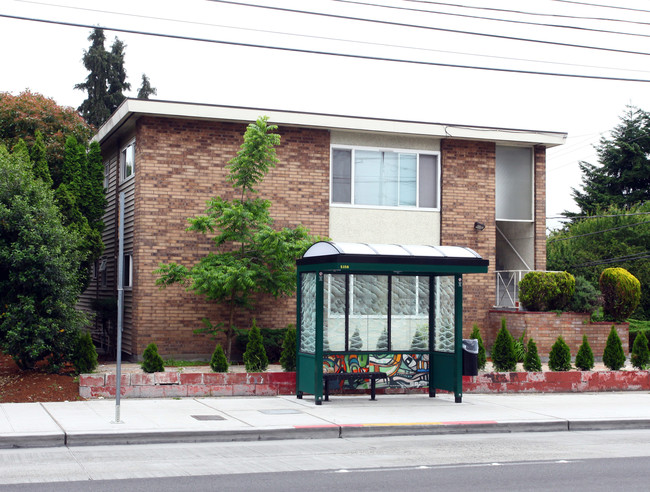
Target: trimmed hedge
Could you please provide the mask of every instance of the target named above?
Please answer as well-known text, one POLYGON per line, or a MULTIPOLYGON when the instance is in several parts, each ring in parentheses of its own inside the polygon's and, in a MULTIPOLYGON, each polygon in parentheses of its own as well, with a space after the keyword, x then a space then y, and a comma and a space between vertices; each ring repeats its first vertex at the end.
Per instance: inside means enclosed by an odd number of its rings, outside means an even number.
POLYGON ((573 298, 575 289, 575 278, 569 272, 528 272, 519 283, 519 300, 526 309, 530 311, 543 311, 564 310, 569 304, 573 298))
POLYGON ((641 289, 639 280, 623 268, 606 268, 601 274, 599 281, 600 289, 603 296, 603 305, 605 314, 609 316, 616 321, 622 321, 632 314, 639 304, 641 293, 641 289))

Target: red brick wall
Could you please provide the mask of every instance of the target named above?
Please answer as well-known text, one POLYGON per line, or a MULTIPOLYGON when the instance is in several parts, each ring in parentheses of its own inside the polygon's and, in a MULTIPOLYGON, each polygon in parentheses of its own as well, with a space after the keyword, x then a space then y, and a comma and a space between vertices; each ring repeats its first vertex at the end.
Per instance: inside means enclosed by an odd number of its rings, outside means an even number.
MULTIPOLYGON (((550 351, 558 336, 562 336, 570 348, 572 357, 576 356, 579 347, 582 343, 583 334, 586 334, 595 358, 602 358, 607 338, 612 327, 612 323, 601 322, 597 323, 589 323, 590 314, 565 312, 559 315, 554 312, 517 312, 492 310, 489 314, 489 323, 488 328, 482 335, 486 349, 490 351, 501 325, 501 319, 505 317, 508 331, 517 339, 526 329, 526 340, 533 338, 537 346, 540 357, 548 357, 550 351)), ((629 353, 629 326, 626 322, 616 326, 625 354, 629 353)))
MULTIPOLYGON (((233 187, 226 182, 227 170, 224 165, 239 151, 246 125, 232 123, 143 117, 137 121, 136 135, 138 176, 135 199, 134 285, 134 355, 139 357, 148 343, 156 342, 161 353, 174 356, 207 355, 214 349, 214 343, 205 335, 195 335, 192 330, 203 327, 201 319, 206 317, 215 322, 227 319, 224 310, 177 285, 161 290, 155 285, 156 276, 152 273, 160 263, 175 262, 190 266, 211 251, 211 242, 202 235, 185 231, 187 218, 203 212, 207 200, 217 195, 232 199, 233 187)), ((276 149, 280 163, 271 171, 259 189, 261 197, 272 200, 271 213, 278 227, 293 226, 301 223, 315 235, 327 236, 329 227, 329 135, 328 131, 288 128, 279 128, 283 143, 276 149)), ((253 315, 261 327, 282 327, 295 321, 295 298, 281 301, 262 299, 253 312, 237 319, 237 327, 249 327, 253 315)))
POLYGON ((442 180, 441 237, 441 245, 454 245, 470 247, 490 262, 488 274, 469 274, 464 276, 463 293, 463 332, 465 337, 472 331, 472 324, 478 323, 479 327, 487 326, 487 312, 494 305, 495 295, 494 269, 496 241, 495 218, 495 144, 491 142, 480 142, 446 139, 441 142, 442 164, 441 174, 442 180), (473 226, 476 221, 485 224, 485 229, 479 233, 473 226))
POLYGON ((534 178, 535 188, 535 263, 534 269, 538 270, 546 270, 546 173, 546 149, 542 146, 538 146, 534 150, 535 174, 534 178))

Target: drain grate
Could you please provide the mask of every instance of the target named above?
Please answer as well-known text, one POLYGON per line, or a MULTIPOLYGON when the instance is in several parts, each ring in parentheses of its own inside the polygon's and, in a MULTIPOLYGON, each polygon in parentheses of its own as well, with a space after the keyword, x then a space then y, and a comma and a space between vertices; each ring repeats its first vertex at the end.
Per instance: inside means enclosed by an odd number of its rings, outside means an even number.
POLYGON ((300 410, 292 409, 271 409, 267 410, 260 410, 260 413, 271 415, 297 414, 302 413, 304 413, 300 410))
POLYGON ((191 415, 191 417, 197 420, 202 421, 216 421, 225 420, 225 418, 219 415, 191 415))

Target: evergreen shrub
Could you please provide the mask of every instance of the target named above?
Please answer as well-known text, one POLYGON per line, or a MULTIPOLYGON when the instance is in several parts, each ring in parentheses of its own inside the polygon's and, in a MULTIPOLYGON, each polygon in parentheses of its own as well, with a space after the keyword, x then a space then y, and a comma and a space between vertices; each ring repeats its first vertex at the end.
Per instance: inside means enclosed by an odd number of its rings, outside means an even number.
POLYGON ((501 372, 516 371, 516 357, 514 349, 514 341, 512 336, 506 327, 506 323, 505 318, 502 318, 502 326, 497 335, 491 354, 494 367, 495 370, 501 372))
POLYGON ((473 329, 470 335, 469 339, 477 339, 479 348, 478 357, 478 370, 484 370, 486 365, 487 360, 485 348, 479 329, 477 324, 473 324, 473 329))
POLYGON ((411 343, 411 350, 416 351, 424 351, 428 350, 428 343, 426 334, 421 328, 417 328, 411 343))
POLYGON ((531 337, 528 342, 527 347, 526 353, 523 364, 524 370, 531 372, 538 372, 542 371, 541 361, 539 357, 537 348, 536 344, 531 337))
POLYGON ((358 351, 362 350, 363 344, 358 328, 357 327, 350 338, 349 345, 349 350, 352 351, 358 351))
MULTIPOLYGON (((261 327, 260 331, 268 359, 271 364, 279 361, 282 351, 282 347, 287 328, 271 328, 261 327)), ((250 330, 242 329, 237 331, 237 335, 235 341, 236 347, 240 354, 244 352, 248 343, 250 330)))
POLYGON ((525 338, 526 331, 525 328, 521 335, 518 339, 513 339, 513 345, 516 359, 518 363, 522 363, 524 361, 526 353, 526 349, 525 338))
POLYGON ((264 346, 262 336, 260 330, 257 326, 255 318, 253 320, 252 326, 250 330, 246 350, 243 355, 244 364, 247 372, 262 372, 266 370, 269 364, 267 355, 264 346))
POLYGON ((210 366, 213 372, 224 373, 228 372, 229 365, 224 351, 221 345, 217 344, 211 358, 210 362, 210 366))
POLYGON ((561 336, 559 336, 551 349, 549 356, 549 369, 552 371, 569 371, 571 368, 571 356, 569 347, 561 336))
POLYGON ((584 334, 582 343, 579 348, 576 357, 575 364, 577 368, 583 371, 588 371, 594 368, 594 357, 593 352, 589 344, 588 339, 586 334, 584 334))
POLYGON ((71 361, 77 373, 89 373, 95 370, 98 365, 98 355, 90 333, 89 331, 83 330, 79 332, 71 357, 71 361))
POLYGON ((606 268, 601 274, 599 281, 600 287, 603 297, 603 305, 605 314, 609 316, 616 321, 622 321, 631 315, 637 307, 640 301, 641 292, 640 283, 637 278, 622 268, 606 268))
POLYGON ((285 332, 285 337, 283 342, 282 353, 280 359, 280 363, 283 369, 288 372, 296 371, 296 339, 297 335, 296 330, 291 324, 285 332))
POLYGON ((148 345, 144 351, 143 356, 143 360, 141 366, 144 372, 149 373, 160 372, 164 372, 164 367, 163 360, 159 354, 156 344, 152 342, 148 345))
POLYGON ((599 306, 599 291, 587 280, 581 276, 577 276, 575 279, 575 288, 574 295, 569 305, 568 309, 573 312, 581 312, 593 314, 599 306))
POLYGON ((541 311, 564 310, 568 305, 574 295, 575 287, 575 278, 569 272, 528 272, 519 283, 519 298, 524 307, 528 310, 533 311, 541 311))
POLYGON ((387 329, 384 329, 378 339, 376 349, 379 351, 387 351, 388 349, 388 338, 387 329))
POLYGON ((603 355, 603 364, 611 370, 618 370, 622 368, 626 359, 620 338, 614 326, 612 326, 606 342, 606 344, 603 355))
POLYGON ((641 370, 645 370, 650 362, 650 351, 648 347, 648 341, 645 332, 639 332, 634 341, 631 356, 631 362, 634 367, 641 370))

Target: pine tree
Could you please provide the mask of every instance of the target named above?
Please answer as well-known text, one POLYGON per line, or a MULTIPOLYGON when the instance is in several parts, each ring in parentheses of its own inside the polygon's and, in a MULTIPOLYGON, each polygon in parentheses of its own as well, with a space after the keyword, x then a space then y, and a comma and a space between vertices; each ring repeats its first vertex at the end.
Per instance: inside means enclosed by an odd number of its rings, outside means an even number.
POLYGON ((349 350, 352 351, 358 351, 362 350, 363 344, 359 331, 358 327, 353 333, 352 337, 350 339, 349 346, 349 350))
POLYGON ((411 345, 411 350, 416 351, 424 351, 428 350, 428 346, 426 332, 425 332, 419 328, 417 328, 413 337, 411 345))
POLYGON ((282 351, 280 359, 280 363, 283 369, 288 372, 295 371, 296 369, 296 329, 291 326, 286 331, 282 347, 282 351))
POLYGON ((381 351, 387 351, 388 349, 388 337, 387 330, 388 329, 384 328, 377 342, 376 350, 381 351))
POLYGON ((54 183, 51 177, 47 160, 46 149, 42 132, 40 130, 36 130, 34 144, 30 152, 30 158, 32 162, 34 178, 37 179, 41 179, 50 189, 54 183))
POLYGON ((485 369, 486 364, 487 360, 485 347, 477 324, 473 324, 473 330, 470 335, 469 339, 477 339, 479 347, 478 358, 478 369, 481 370, 485 369))
POLYGON ((523 366, 524 370, 531 372, 538 372, 542 371, 541 361, 539 357, 537 348, 536 344, 532 338, 529 339, 527 346, 526 354, 524 359, 523 366))
POLYGON ((124 91, 130 90, 130 83, 126 82, 127 77, 124 65, 124 49, 126 45, 116 37, 111 47, 110 58, 110 69, 107 80, 108 86, 109 108, 111 113, 125 100, 124 91))
POLYGON ((98 364, 98 355, 90 333, 89 331, 84 330, 80 331, 71 357, 71 361, 74 366, 77 373, 89 373, 95 370, 98 364))
POLYGON ((621 340, 614 326, 612 326, 606 342, 606 344, 603 355, 603 364, 611 370, 618 370, 622 368, 625 363, 626 357, 624 353, 621 340))
POLYGON ((634 367, 644 371, 650 362, 650 351, 648 347, 648 341, 644 331, 639 331, 634 340, 631 357, 631 362, 634 367))
POLYGON ((591 370, 594 366, 594 359, 593 352, 589 344, 586 333, 584 336, 583 334, 583 339, 582 343, 579 348, 576 357, 575 364, 578 369, 585 371, 591 370))
POLYGON ((92 142, 86 155, 86 162, 83 188, 84 192, 80 202, 80 212, 87 218, 91 228, 101 233, 104 227, 103 220, 102 220, 107 203, 103 186, 104 180, 104 167, 99 143, 92 142))
POLYGON ((138 92, 137 97, 139 99, 148 100, 151 95, 157 95, 157 89, 152 87, 149 79, 146 74, 142 74, 142 81, 141 86, 138 92))
POLYGON ((144 372, 149 373, 160 372, 164 372, 164 365, 163 360, 159 354, 156 344, 152 342, 145 349, 143 355, 143 360, 141 366, 144 372))
POLYGON ((502 319, 502 326, 497 335, 492 351, 492 358, 495 370, 500 372, 503 371, 516 371, 516 357, 514 349, 514 339, 506 327, 505 319, 502 319))
POLYGON ((549 356, 549 369, 552 371, 569 371, 571 368, 571 356, 569 347, 561 336, 559 336, 551 349, 549 356))
POLYGON ((266 370, 268 366, 268 358, 264 346, 262 336, 254 318, 253 320, 252 326, 249 332, 248 342, 246 346, 246 350, 243 355, 243 358, 247 372, 262 372, 266 370))
POLYGON ((87 39, 92 42, 90 48, 84 52, 83 61, 84 66, 89 72, 85 82, 74 85, 76 89, 87 92, 87 97, 77 109, 88 123, 98 128, 110 117, 112 111, 108 89, 108 84, 111 68, 110 53, 104 48, 105 37, 103 29, 95 28, 87 39))
POLYGON ((220 344, 217 344, 211 358, 210 362, 210 366, 213 372, 223 373, 228 372, 229 365, 222 347, 220 344))

